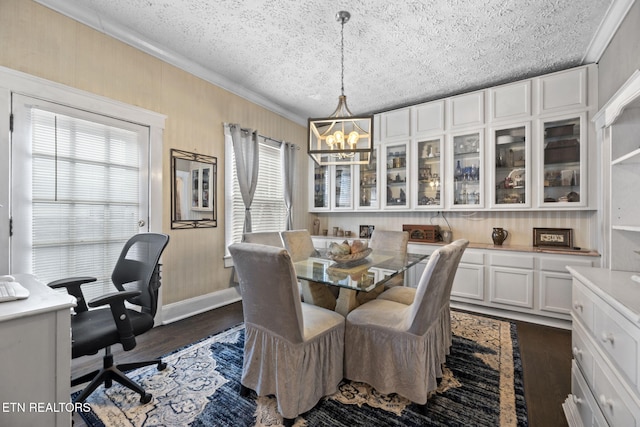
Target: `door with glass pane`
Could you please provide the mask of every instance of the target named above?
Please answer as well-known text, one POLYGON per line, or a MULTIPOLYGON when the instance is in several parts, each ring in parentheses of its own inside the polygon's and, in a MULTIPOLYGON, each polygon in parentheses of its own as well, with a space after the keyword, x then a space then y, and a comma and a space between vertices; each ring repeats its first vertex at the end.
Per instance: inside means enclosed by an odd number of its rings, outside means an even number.
POLYGON ((330 181, 329 170, 329 166, 325 165, 320 166, 314 161, 310 159, 309 162, 311 174, 312 190, 309 195, 309 203, 310 211, 326 211, 330 209, 329 199, 330 197, 330 189, 329 185, 330 181))
POLYGON ((387 209, 398 208, 408 208, 408 191, 409 181, 407 156, 409 145, 406 141, 401 143, 390 143, 383 146, 383 152, 385 161, 382 165, 384 184, 384 191, 386 191, 385 199, 385 205, 387 209))
POLYGON ((112 269, 125 242, 134 234, 148 230, 149 217, 148 200, 148 155, 149 133, 146 127, 34 99, 15 95, 13 99, 14 130, 12 137, 12 202, 13 234, 11 238, 11 270, 18 272, 31 272, 44 282, 71 276, 92 276, 98 279, 87 299, 111 289, 110 280, 112 269))
POLYGON ((529 143, 530 137, 529 122, 521 124, 495 128, 491 132, 491 141, 489 157, 492 161, 491 180, 491 205, 495 207, 514 208, 524 208, 530 206, 530 172, 531 168, 529 143))
POLYGON ((333 210, 353 210, 353 168, 349 165, 336 165, 332 166, 333 170, 333 192, 332 196, 333 204, 333 210))
POLYGON ((417 209, 427 209, 442 208, 442 199, 443 169, 441 161, 441 154, 443 151, 443 137, 435 137, 417 141, 415 148, 415 153, 413 157, 417 163, 413 169, 416 175, 413 180, 416 184, 415 188, 414 205, 417 209))
POLYGON ((540 188, 542 188, 540 204, 546 207, 563 206, 586 206, 586 179, 582 179, 585 175, 586 168, 585 127, 586 114, 582 114, 557 117, 540 121, 540 130, 544 138, 541 155, 542 165, 540 188))
POLYGON ((378 157, 379 147, 374 147, 369 164, 356 166, 357 175, 356 180, 358 184, 358 190, 356 206, 357 208, 362 210, 371 209, 379 209, 380 205, 378 178, 378 157))
POLYGON ((450 191, 451 196, 449 202, 453 207, 468 208, 478 208, 484 206, 483 181, 483 169, 482 165, 483 153, 483 131, 474 131, 450 136, 450 146, 452 155, 449 161, 449 166, 453 180, 453 185, 450 191))

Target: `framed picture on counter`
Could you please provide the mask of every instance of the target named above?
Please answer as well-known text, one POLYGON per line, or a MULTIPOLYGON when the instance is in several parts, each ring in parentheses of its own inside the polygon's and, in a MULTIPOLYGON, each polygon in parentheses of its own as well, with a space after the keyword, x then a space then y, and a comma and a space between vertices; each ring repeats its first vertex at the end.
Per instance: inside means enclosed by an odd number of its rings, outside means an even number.
POLYGON ((573 229, 557 228, 533 228, 533 247, 573 248, 573 229))

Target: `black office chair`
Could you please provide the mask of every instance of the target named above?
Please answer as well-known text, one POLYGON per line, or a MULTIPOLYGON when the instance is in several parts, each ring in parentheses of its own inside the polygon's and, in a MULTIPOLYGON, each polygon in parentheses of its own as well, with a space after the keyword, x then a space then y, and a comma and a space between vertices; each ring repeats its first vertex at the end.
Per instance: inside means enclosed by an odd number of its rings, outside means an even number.
POLYGON ((91 381, 74 401, 83 402, 102 382, 108 389, 114 380, 141 395, 140 403, 148 403, 153 396, 122 373, 139 367, 157 364, 159 370, 166 369, 166 364, 160 359, 142 362, 114 365, 110 346, 120 343, 126 352, 136 347, 135 337, 153 328, 156 311, 158 291, 161 284, 158 263, 161 255, 169 240, 169 236, 162 234, 142 233, 134 236, 126 242, 112 273, 111 279, 118 291, 95 298, 87 303, 80 288, 82 284, 97 281, 92 277, 78 277, 58 280, 48 284, 53 288, 66 288, 68 293, 77 298, 77 306, 71 319, 72 337, 72 358, 95 354, 104 348, 103 368, 71 380, 72 387, 91 381), (139 307, 140 311, 125 307, 125 301, 139 307), (88 311, 88 307, 99 307, 109 306, 88 311))

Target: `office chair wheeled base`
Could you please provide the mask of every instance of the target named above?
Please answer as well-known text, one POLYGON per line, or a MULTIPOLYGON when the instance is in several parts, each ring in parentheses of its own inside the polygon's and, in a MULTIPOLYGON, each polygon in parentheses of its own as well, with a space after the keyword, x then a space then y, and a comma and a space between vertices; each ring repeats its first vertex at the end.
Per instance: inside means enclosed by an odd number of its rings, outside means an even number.
POLYGON ((84 402, 89 395, 98 387, 104 383, 105 388, 110 388, 114 381, 140 394, 140 402, 143 404, 149 403, 153 397, 150 393, 146 393, 144 389, 125 375, 124 372, 137 368, 156 364, 159 371, 163 370, 168 366, 161 359, 157 359, 150 361, 130 363, 118 365, 113 365, 113 356, 110 351, 110 347, 106 347, 103 359, 103 368, 84 375, 71 381, 71 385, 74 386, 90 381, 90 383, 84 388, 79 396, 73 401, 79 403, 84 402))

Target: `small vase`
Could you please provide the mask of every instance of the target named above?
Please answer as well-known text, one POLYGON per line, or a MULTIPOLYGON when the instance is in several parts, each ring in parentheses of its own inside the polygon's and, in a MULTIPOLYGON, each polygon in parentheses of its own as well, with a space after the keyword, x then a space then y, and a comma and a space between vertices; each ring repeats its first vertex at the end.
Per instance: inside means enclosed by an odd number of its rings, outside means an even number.
POLYGON ((495 246, 496 245, 501 245, 508 236, 508 231, 502 228, 493 228, 492 237, 495 246))

